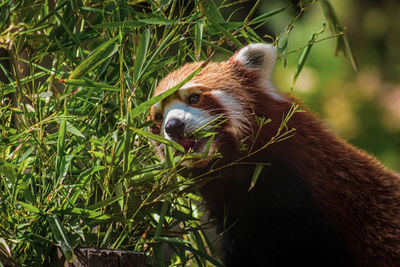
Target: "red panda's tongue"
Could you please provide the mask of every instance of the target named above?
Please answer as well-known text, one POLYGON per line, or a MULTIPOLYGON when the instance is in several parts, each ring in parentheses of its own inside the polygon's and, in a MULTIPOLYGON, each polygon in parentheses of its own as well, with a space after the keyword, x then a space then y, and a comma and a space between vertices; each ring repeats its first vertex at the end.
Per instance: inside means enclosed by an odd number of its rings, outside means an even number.
POLYGON ((196 141, 195 139, 182 138, 181 137, 178 141, 179 144, 185 148, 185 151, 187 151, 195 145, 196 141))

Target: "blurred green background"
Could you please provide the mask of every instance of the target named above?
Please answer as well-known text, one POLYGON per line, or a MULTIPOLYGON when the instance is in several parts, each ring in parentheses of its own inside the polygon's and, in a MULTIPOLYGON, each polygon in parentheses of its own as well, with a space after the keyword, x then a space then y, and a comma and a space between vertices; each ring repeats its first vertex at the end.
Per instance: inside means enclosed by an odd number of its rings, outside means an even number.
MULTIPOLYGON (((310 109, 319 115, 334 132, 358 147, 374 155, 388 167, 395 170, 400 171, 400 21, 400 2, 393 0, 384 1, 342 0, 330 1, 336 11, 340 22, 346 29, 347 36, 359 66, 359 72, 354 71, 349 61, 340 53, 336 58, 334 54, 336 42, 333 38, 314 44, 304 67, 293 89, 294 94, 299 96, 310 109)), ((290 51, 303 47, 310 36, 321 29, 324 18, 322 8, 318 5, 312 5, 297 23, 294 30, 290 33, 288 45, 290 51)), ((282 67, 283 61, 278 62, 275 69, 274 80, 276 87, 284 91, 290 91, 293 77, 299 57, 301 53, 288 54, 286 69, 282 67)), ((268 31, 274 33, 281 32, 288 22, 290 17, 287 13, 294 13, 294 10, 286 10, 268 23, 268 31)), ((282 5, 282 1, 265 1, 259 12, 273 9, 282 5)), ((319 38, 329 37, 329 30, 327 29, 319 38)))

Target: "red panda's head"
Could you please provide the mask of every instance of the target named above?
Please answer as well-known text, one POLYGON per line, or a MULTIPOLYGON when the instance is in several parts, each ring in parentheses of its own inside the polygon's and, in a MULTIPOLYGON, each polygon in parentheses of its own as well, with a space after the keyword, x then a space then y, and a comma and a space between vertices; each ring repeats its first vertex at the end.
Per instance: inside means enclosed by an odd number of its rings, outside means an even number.
MULTIPOLYGON (((251 138, 256 130, 254 126, 255 122, 256 106, 261 97, 277 101, 284 101, 284 97, 276 92, 270 81, 271 74, 276 58, 276 49, 272 45, 264 44, 250 44, 237 51, 229 60, 217 63, 210 63, 198 74, 175 93, 152 107, 150 113, 151 119, 156 122, 151 128, 152 132, 160 135, 167 139, 175 141, 184 147, 187 151, 191 149, 195 152, 204 153, 208 138, 198 138, 189 136, 199 128, 203 130, 216 132, 209 154, 220 151, 222 155, 238 151, 240 143, 251 138), (212 126, 218 124, 217 128, 212 126)), ((170 74, 160 82, 155 91, 156 96, 179 83, 200 66, 202 62, 185 65, 170 74)), ((162 151, 159 152, 163 158, 162 151)))

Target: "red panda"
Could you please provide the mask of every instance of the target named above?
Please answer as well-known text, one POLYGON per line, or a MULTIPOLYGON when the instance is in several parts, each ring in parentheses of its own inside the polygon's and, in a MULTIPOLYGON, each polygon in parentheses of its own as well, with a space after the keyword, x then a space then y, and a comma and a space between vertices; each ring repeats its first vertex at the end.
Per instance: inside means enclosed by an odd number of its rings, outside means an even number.
MULTIPOLYGON (((222 260, 229 266, 400 266, 400 175, 387 169, 373 157, 331 134, 314 115, 302 107, 303 112, 295 112, 287 123, 288 129, 295 129, 292 136, 280 142, 276 142, 252 155, 248 150, 261 148, 276 135, 283 118, 298 100, 275 90, 271 82, 271 74, 277 56, 275 47, 267 44, 250 44, 239 50, 227 61, 209 64, 175 93, 152 107, 149 115, 155 122, 151 128, 152 132, 179 143, 187 150, 202 153, 206 151, 207 139, 190 138, 190 133, 206 125, 204 129, 208 131, 219 117, 224 119, 217 128, 209 153, 217 151, 222 155, 221 159, 212 158, 190 167, 194 176, 209 174, 204 184, 199 188, 210 214, 216 221, 217 229, 223 236, 222 260), (265 164, 253 188, 249 190, 254 167, 256 163, 265 164), (256 118, 270 118, 270 123, 260 126, 256 118), (229 164, 248 154, 243 163, 229 164)), ((178 84, 203 63, 199 62, 185 65, 164 78, 155 90, 156 95, 178 84)))

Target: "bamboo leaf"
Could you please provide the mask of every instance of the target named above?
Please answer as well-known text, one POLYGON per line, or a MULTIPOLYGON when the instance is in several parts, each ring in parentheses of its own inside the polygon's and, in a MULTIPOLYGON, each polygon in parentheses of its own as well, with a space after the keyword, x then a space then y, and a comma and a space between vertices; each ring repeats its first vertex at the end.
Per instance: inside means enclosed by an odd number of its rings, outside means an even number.
POLYGON ((222 26, 218 23, 211 20, 211 19, 207 20, 216 28, 227 38, 231 41, 239 48, 243 47, 243 44, 234 36, 222 26))
POLYGON ((67 131, 75 135, 80 137, 85 138, 85 137, 78 129, 73 126, 70 122, 66 121, 66 131, 67 131))
POLYGON ((150 65, 154 60, 166 46, 170 41, 173 36, 174 38, 174 35, 175 31, 171 31, 166 37, 163 41, 158 47, 156 50, 152 55, 148 61, 147 59, 145 66, 143 67, 142 72, 144 74, 146 72, 150 65))
POLYGON ((349 59, 352 65, 354 70, 358 71, 358 65, 348 41, 347 37, 344 33, 344 29, 341 25, 335 12, 332 6, 329 1, 325 0, 321 0, 321 5, 324 14, 332 33, 337 35, 337 41, 336 50, 335 54, 337 55, 340 51, 343 51, 344 55, 349 57, 349 59))
POLYGON ((62 165, 61 167, 62 160, 64 156, 65 138, 66 134, 67 108, 66 102, 64 102, 64 116, 61 121, 58 137, 57 146, 57 151, 56 166, 57 178, 62 172, 62 165))
POLYGON ((17 201, 15 202, 22 206, 25 210, 36 214, 42 214, 42 212, 36 207, 27 203, 21 201, 17 201))
MULTIPOLYGON (((167 212, 168 204, 165 200, 163 203, 162 201, 162 206, 161 211, 156 229, 154 237, 157 238, 159 238, 161 233, 162 226, 167 212)), ((158 265, 163 266, 165 266, 163 254, 161 246, 159 243, 154 245, 156 246, 154 247, 156 259, 158 263, 158 265)))
POLYGON ((120 200, 125 194, 121 194, 121 195, 113 197, 110 198, 102 201, 97 202, 97 203, 87 207, 88 210, 96 210, 112 204, 120 200))
POLYGON ((218 8, 213 0, 206 0, 208 1, 204 1, 204 12, 206 17, 216 23, 224 23, 225 21, 224 17, 223 17, 218 8))
POLYGON ((318 35, 317 33, 314 33, 311 37, 307 45, 304 49, 301 55, 297 64, 296 70, 292 83, 292 87, 291 85, 292 90, 302 70, 306 60, 307 59, 312 47, 314 42, 316 39, 318 35))
POLYGON ((114 91, 119 92, 120 90, 121 89, 114 86, 102 83, 94 82, 88 79, 68 79, 66 80, 61 80, 61 81, 66 83, 64 84, 80 87, 96 88, 110 91, 114 91))
POLYGON ((105 167, 103 166, 95 166, 93 167, 83 171, 78 177, 77 182, 76 180, 76 185, 80 187, 76 187, 72 190, 69 200, 69 202, 74 205, 77 200, 79 195, 82 191, 81 187, 82 188, 84 188, 88 182, 89 178, 96 172, 105 169, 105 167))
POLYGON ((117 36, 106 42, 100 46, 95 50, 93 52, 89 57, 82 61, 77 68, 73 71, 69 77, 69 79, 78 79, 82 76, 86 74, 86 73, 100 65, 101 63, 113 55, 118 51, 119 44, 115 41, 117 41, 119 37, 117 36))
POLYGON ((46 218, 50 226, 54 238, 56 242, 58 242, 63 253, 68 262, 72 262, 73 257, 74 253, 73 248, 72 248, 65 232, 64 228, 57 217, 58 216, 52 215, 46 218))
POLYGON ((266 19, 267 19, 273 16, 282 12, 288 8, 286 7, 282 7, 284 8, 281 8, 274 10, 271 11, 263 14, 251 20, 251 23, 258 23, 266 21, 266 19))
POLYGON ((255 185, 264 166, 263 164, 256 164, 254 169, 251 181, 250 186, 248 190, 248 191, 252 190, 252 187, 253 189, 255 185))
POLYGON ((196 60, 199 60, 201 52, 201 46, 203 35, 204 19, 198 19, 200 20, 196 21, 195 34, 195 56, 196 60))
POLYGON ((158 135, 145 131, 141 129, 134 128, 130 128, 133 129, 131 130, 143 136, 154 140, 172 147, 179 151, 184 152, 185 152, 185 150, 182 146, 177 143, 170 140, 168 140, 158 135))
POLYGON ((136 28, 141 26, 146 25, 146 23, 141 21, 120 21, 118 22, 103 23, 99 24, 93 25, 94 28, 102 28, 107 29, 112 28, 110 29, 119 28, 136 28))
POLYGON ((150 32, 147 28, 140 36, 139 41, 139 45, 135 55, 136 56, 134 65, 133 76, 133 80, 136 84, 140 77, 140 75, 144 62, 147 53, 150 37, 150 32))

